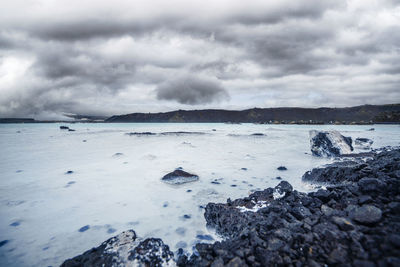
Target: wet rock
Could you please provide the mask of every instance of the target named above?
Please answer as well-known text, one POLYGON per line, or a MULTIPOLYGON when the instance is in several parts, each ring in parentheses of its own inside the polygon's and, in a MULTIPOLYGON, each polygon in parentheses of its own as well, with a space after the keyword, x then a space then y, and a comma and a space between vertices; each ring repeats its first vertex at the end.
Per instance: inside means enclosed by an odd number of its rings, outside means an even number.
POLYGON ((281 171, 285 171, 288 169, 284 166, 280 166, 276 169, 278 170, 281 171))
POLYGON ((162 135, 174 135, 178 136, 187 135, 204 135, 207 133, 201 132, 192 132, 182 131, 179 131, 175 132, 163 132, 159 134, 162 135))
POLYGON ((139 264, 145 266, 165 266, 169 263, 174 262, 173 257, 173 253, 170 251, 168 246, 164 244, 162 240, 158 238, 148 238, 137 245, 134 249, 129 252, 128 261, 130 261, 134 264, 139 264))
POLYGON ((3 240, 1 241, 0 242, 0 247, 4 246, 5 245, 10 241, 8 240, 3 240))
POLYGON ((67 170, 69 171, 65 172, 65 174, 71 174, 75 173, 71 170, 67 170))
POLYGON ((68 131, 72 132, 73 131, 77 131, 74 129, 68 129, 68 131))
POLYGON ((355 141, 355 147, 361 149, 370 149, 372 144, 373 144, 373 140, 366 138, 356 138, 355 141))
POLYGON ((200 240, 211 241, 215 239, 213 237, 209 235, 205 235, 199 234, 200 235, 196 235, 196 238, 200 240))
POLYGON ((166 183, 174 185, 178 185, 199 180, 199 178, 197 175, 189 173, 179 169, 178 169, 174 171, 170 173, 169 173, 162 178, 162 181, 166 183))
POLYGON ((162 242, 161 239, 150 238, 140 242, 137 239, 136 233, 132 230, 128 230, 102 243, 99 247, 93 248, 80 255, 66 261, 60 266, 65 267, 92 266, 112 267, 113 266, 162 266, 170 264, 174 265, 173 254, 169 249, 169 247, 162 242))
POLYGON ((131 133, 127 133, 127 135, 132 136, 149 136, 156 135, 156 133, 148 132, 129 132, 131 133))
POLYGON ((364 205, 361 207, 356 208, 353 215, 352 216, 354 220, 360 223, 365 224, 371 224, 376 223, 380 221, 382 217, 382 211, 378 208, 374 206, 370 205, 364 205))
POLYGON ((107 233, 111 234, 112 233, 116 232, 116 229, 112 228, 108 228, 107 231, 107 233))
POLYGON ((59 128, 62 130, 67 130, 70 128, 67 126, 60 126, 59 128))
POLYGON ((88 225, 81 227, 78 231, 80 232, 84 232, 88 230, 89 228, 90 230, 90 226, 88 225))
POLYGON ((291 210, 291 214, 297 218, 295 219, 301 220, 305 219, 307 217, 311 216, 312 214, 309 209, 303 206, 296 206, 291 210))
POLYGON ((250 135, 254 136, 265 136, 265 134, 261 133, 254 133, 250 135))
POLYGON ((346 137, 342 135, 337 131, 321 131, 312 130, 310 133, 311 152, 315 156, 335 157, 344 154, 350 154, 353 150, 351 137, 346 137))
POLYGON ((16 227, 20 225, 20 222, 18 221, 16 221, 12 223, 8 226, 16 227))
POLYGON ((182 227, 178 227, 175 231, 176 233, 182 236, 184 236, 186 232, 186 229, 182 227))

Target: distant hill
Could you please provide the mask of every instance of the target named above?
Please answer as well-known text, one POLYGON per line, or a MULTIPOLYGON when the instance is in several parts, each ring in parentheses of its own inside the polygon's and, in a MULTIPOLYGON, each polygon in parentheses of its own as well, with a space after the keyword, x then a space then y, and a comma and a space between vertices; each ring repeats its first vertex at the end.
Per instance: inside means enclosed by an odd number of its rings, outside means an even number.
POLYGON ((392 104, 388 105, 367 105, 344 108, 256 108, 239 111, 214 109, 200 110, 180 110, 162 113, 135 113, 113 116, 105 120, 105 122, 208 122, 241 123, 266 123, 309 124, 325 124, 330 123, 335 124, 352 124, 387 123, 400 123, 400 104, 392 104))
POLYGON ((32 123, 36 121, 32 118, 0 118, 0 123, 32 123))

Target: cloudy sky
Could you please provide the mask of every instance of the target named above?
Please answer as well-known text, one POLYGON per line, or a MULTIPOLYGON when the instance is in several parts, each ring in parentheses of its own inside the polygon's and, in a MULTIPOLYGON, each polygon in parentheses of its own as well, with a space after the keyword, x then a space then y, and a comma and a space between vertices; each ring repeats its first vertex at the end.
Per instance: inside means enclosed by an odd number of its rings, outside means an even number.
POLYGON ((217 0, 213 1, 139 0, 12 0, 0 2, 0 117, 32 117, 44 119, 61 118, 64 113, 99 115, 210 108, 242 109, 256 107, 300 106, 309 107, 327 106, 336 107, 366 104, 400 103, 400 1, 396 0, 278 0, 217 0))

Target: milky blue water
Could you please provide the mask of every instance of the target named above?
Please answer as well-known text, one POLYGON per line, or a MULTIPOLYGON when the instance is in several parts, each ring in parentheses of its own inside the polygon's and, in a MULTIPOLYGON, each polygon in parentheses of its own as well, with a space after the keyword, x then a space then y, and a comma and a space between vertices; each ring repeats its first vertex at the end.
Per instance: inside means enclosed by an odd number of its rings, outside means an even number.
POLYGON ((310 156, 309 129, 336 129, 346 136, 370 138, 374 140, 373 148, 400 144, 400 127, 396 125, 338 126, 227 124, 106 124, 76 123, 67 125, 77 131, 69 132, 58 129, 61 124, 0 124, 0 241, 9 240, 0 247, 0 266, 57 266, 65 260, 98 245, 103 241, 127 229, 134 229, 140 237, 161 237, 174 251, 181 247, 189 251, 202 235, 210 235, 214 240, 219 239, 212 230, 206 228, 201 206, 211 202, 225 202, 227 198, 245 197, 254 190, 278 185, 277 175, 290 182, 297 190, 306 191, 314 190, 311 186, 302 182, 301 177, 305 171, 332 161, 329 159, 310 156), (186 171, 199 175, 199 181, 178 186, 167 185, 160 178, 180 166, 186 171), (175 135, 127 136, 127 132, 150 132, 159 133, 172 131, 202 132, 204 135, 175 135), (286 166, 288 171, 278 171, 277 166, 286 166), (250 136, 254 133, 263 133, 265 136, 250 136), (366 131, 373 126, 376 131, 366 131), (220 184, 210 183, 217 180, 220 184), (189 220, 183 217, 189 215, 189 220))

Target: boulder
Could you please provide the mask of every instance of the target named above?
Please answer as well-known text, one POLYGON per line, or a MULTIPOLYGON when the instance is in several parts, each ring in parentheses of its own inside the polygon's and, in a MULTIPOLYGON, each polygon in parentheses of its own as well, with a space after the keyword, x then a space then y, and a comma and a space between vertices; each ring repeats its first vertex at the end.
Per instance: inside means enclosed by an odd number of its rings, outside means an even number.
POLYGON ((350 154, 353 150, 351 137, 346 137, 342 135, 337 131, 319 131, 313 130, 309 132, 310 137, 311 151, 314 156, 318 156, 333 157, 339 156, 343 154, 350 154))
POLYGON ((128 230, 103 242, 100 246, 93 248, 74 258, 66 260, 61 266, 64 267, 92 266, 100 266, 104 267, 119 266, 157 266, 174 265, 173 254, 161 239, 149 238, 141 242, 137 239, 136 233, 132 230, 128 230))
POLYGON ((366 138, 356 138, 355 141, 355 147, 359 149, 366 149, 366 150, 371 148, 372 143, 373 145, 373 140, 366 138))
POLYGON ((378 208, 374 206, 370 205, 364 205, 361 207, 357 207, 352 215, 353 219, 358 222, 362 224, 372 224, 376 223, 380 221, 382 217, 382 211, 378 208))
POLYGON ((170 173, 169 173, 162 178, 162 181, 169 184, 178 185, 199 180, 199 176, 184 171, 180 169, 176 169, 176 170, 170 173))

